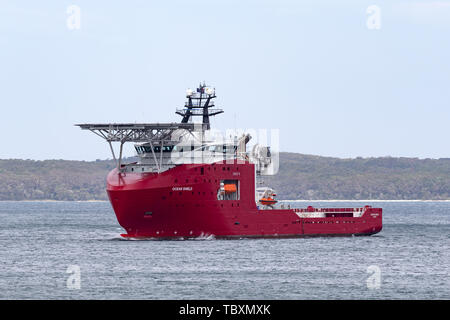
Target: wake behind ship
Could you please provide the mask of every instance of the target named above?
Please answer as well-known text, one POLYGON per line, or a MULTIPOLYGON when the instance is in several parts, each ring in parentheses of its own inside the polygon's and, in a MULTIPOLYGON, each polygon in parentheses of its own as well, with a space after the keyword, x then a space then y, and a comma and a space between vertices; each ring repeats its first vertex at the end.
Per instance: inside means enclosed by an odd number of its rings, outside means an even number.
POLYGON ((211 136, 210 116, 221 114, 223 110, 215 107, 216 90, 202 83, 195 91, 187 89, 185 108, 175 110, 182 118, 181 123, 78 124, 83 129, 90 130, 107 141, 117 165, 107 176, 107 193, 119 223, 125 230, 123 237, 144 238, 193 238, 212 235, 217 238, 333 236, 368 235, 378 233, 382 228, 382 209, 369 206, 357 208, 315 208, 295 209, 276 200, 276 190, 261 185, 263 176, 276 174, 277 160, 269 146, 255 144, 250 152, 247 148, 252 137, 248 133, 228 139, 211 136), (123 145, 128 142, 134 143, 139 162, 122 164, 123 145), (114 153, 113 142, 119 142, 119 156, 114 153), (200 123, 192 121, 196 117, 202 118, 200 123))

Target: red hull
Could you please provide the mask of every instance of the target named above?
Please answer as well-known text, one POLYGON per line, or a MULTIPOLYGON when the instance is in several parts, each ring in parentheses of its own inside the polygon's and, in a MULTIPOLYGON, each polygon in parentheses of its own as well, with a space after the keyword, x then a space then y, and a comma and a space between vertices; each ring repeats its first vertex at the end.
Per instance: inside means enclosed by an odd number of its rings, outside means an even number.
POLYGON ((255 201, 255 176, 254 165, 250 163, 240 164, 217 164, 183 164, 161 173, 118 173, 117 168, 110 172, 107 178, 107 192, 120 225, 126 230, 125 237, 178 238, 192 238, 212 235, 217 238, 266 237, 342 236, 349 235, 369 235, 379 232, 382 228, 382 209, 367 207, 356 209, 350 208, 334 209, 274 209, 262 210, 257 207, 255 201), (240 191, 239 200, 217 200, 217 193, 220 182, 225 179, 239 179, 240 191), (317 213, 328 217, 301 217, 306 213, 317 213), (361 216, 355 218, 352 212, 360 210, 361 216))

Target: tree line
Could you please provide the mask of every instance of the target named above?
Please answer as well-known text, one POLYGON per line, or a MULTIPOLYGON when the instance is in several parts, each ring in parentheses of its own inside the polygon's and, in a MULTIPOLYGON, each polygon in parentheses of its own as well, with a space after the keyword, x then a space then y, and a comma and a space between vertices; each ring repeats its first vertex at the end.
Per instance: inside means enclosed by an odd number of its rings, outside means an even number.
MULTIPOLYGON (((278 175, 263 177, 263 182, 276 190, 279 199, 298 199, 313 200, 340 199, 347 200, 370 199, 389 200, 402 199, 445 200, 450 199, 450 159, 427 159, 386 157, 345 159, 290 153, 280 153, 280 163, 278 175)), ((54 160, 35 161, 31 160, 8 159, 0 161, 0 200, 107 200, 106 187, 106 175, 114 166, 114 162, 110 160, 84 161, 54 160)))

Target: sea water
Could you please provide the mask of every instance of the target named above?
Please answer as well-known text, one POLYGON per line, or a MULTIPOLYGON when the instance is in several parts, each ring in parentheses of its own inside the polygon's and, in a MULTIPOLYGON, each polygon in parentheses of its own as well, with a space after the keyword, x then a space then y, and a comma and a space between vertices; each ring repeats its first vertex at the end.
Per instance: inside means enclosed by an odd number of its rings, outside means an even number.
POLYGON ((328 202, 290 202, 291 207, 359 207, 366 204, 383 208, 383 230, 376 235, 365 237, 334 237, 320 238, 217 240, 211 237, 194 240, 164 241, 141 240, 137 241, 120 239, 122 231, 108 202, 0 202, 0 299, 450 299, 450 202, 328 202))

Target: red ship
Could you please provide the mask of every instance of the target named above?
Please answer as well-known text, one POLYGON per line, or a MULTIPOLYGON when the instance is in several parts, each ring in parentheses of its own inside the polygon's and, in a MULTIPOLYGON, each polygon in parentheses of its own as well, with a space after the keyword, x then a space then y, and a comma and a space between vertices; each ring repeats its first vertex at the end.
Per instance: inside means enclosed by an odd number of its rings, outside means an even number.
POLYGON ((180 123, 79 124, 82 129, 90 130, 108 142, 117 165, 107 176, 107 193, 119 223, 127 232, 122 237, 172 239, 205 237, 226 238, 334 236, 371 235, 380 232, 382 228, 382 209, 369 206, 354 208, 316 208, 309 206, 304 209, 291 208, 289 204, 277 201, 275 191, 267 187, 259 187, 262 176, 276 174, 277 161, 269 146, 254 145, 252 151, 247 151, 247 145, 252 138, 249 133, 229 140, 211 138, 209 117, 223 113, 222 109, 215 108, 215 89, 202 84, 195 91, 188 89, 186 94, 187 100, 184 107, 175 112, 183 117, 180 123), (122 163, 123 144, 132 141, 140 161, 126 164, 122 163), (112 142, 119 142, 120 148, 118 158, 115 154, 112 142), (194 122, 194 117, 202 118, 202 122, 194 122))

